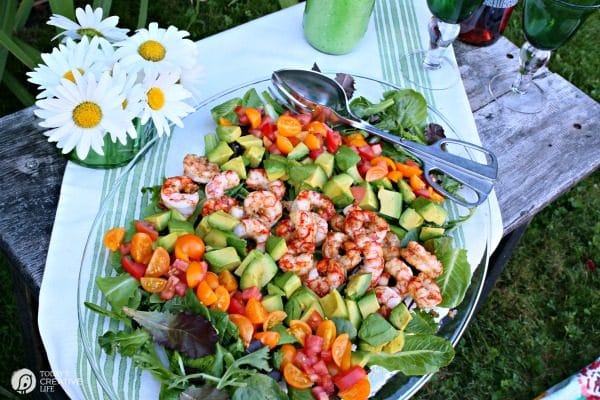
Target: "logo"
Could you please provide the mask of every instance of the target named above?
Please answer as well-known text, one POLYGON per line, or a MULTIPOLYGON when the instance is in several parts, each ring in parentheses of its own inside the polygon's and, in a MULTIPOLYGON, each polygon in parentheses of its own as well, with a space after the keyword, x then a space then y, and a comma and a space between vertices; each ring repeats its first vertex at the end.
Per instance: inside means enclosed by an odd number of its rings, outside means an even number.
POLYGON ((36 385, 36 378, 33 372, 26 368, 24 368, 13 372, 11 379, 11 386, 17 393, 22 394, 26 394, 30 393, 35 389, 36 385))

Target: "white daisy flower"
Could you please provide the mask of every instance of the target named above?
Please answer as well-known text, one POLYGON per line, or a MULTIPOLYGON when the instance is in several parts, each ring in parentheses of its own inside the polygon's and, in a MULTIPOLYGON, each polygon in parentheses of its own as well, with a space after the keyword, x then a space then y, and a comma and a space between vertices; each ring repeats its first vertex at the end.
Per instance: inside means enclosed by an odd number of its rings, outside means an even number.
POLYGON ((127 140, 127 132, 131 131, 132 123, 122 105, 125 97, 119 93, 119 89, 108 72, 104 72, 98 81, 93 73, 87 73, 83 76, 76 70, 74 76, 75 83, 67 79, 62 79, 60 84, 56 89, 56 97, 39 100, 35 103, 39 108, 34 111, 35 115, 44 120, 39 125, 50 129, 44 133, 48 138, 48 142, 57 142, 57 147, 62 149, 64 155, 75 149, 78 157, 83 160, 88 154, 90 148, 100 155, 104 154, 102 146, 105 134, 110 134, 112 141, 118 140, 124 145, 127 140))
POLYGON ((54 37, 53 40, 63 35, 75 39, 80 39, 83 37, 100 37, 112 42, 117 42, 127 39, 127 34, 129 30, 116 27, 120 18, 114 15, 103 20, 102 17, 103 13, 102 8, 96 8, 94 11, 88 3, 84 9, 78 7, 75 12, 78 23, 75 22, 61 15, 53 14, 49 19, 48 24, 64 29, 65 31, 54 37))
POLYGON ((170 72, 180 74, 182 69, 192 68, 196 61, 197 51, 194 42, 184 37, 190 36, 188 32, 179 30, 171 25, 168 29, 159 28, 157 23, 149 23, 149 29, 140 29, 128 40, 115 44, 118 48, 115 53, 116 61, 130 72, 142 71, 147 74, 170 72))
POLYGON ((75 42, 69 37, 66 42, 53 49, 52 53, 46 53, 41 55, 44 64, 39 64, 32 72, 26 73, 29 77, 29 81, 39 86, 42 92, 38 94, 38 98, 50 97, 55 95, 54 89, 60 84, 61 79, 67 79, 74 83, 74 74, 77 70, 81 75, 90 72, 98 76, 111 67, 110 63, 112 58, 112 47, 106 48, 100 46, 101 39, 97 38, 89 39, 85 37, 79 42, 75 42))
POLYGON ((201 64, 197 60, 191 68, 182 69, 180 77, 180 82, 186 90, 190 91, 192 95, 192 99, 189 100, 189 103, 194 106, 199 104, 201 96, 201 86, 204 81, 204 70, 201 64))
MULTIPOLYGON (((130 120, 141 117, 144 106, 146 103, 146 98, 142 84, 138 80, 138 74, 130 74, 116 67, 112 70, 113 81, 114 83, 124 98, 122 105, 123 109, 130 120)), ((130 132, 127 133, 133 138, 137 137, 137 133, 135 129, 130 132)))
POLYGON ((184 101, 191 97, 191 93, 184 89, 182 85, 177 82, 179 78, 178 74, 168 73, 157 75, 147 75, 143 84, 146 99, 143 112, 141 119, 143 125, 151 118, 159 136, 165 134, 170 135, 170 130, 169 120, 179 127, 184 127, 181 119, 195 110, 184 101))

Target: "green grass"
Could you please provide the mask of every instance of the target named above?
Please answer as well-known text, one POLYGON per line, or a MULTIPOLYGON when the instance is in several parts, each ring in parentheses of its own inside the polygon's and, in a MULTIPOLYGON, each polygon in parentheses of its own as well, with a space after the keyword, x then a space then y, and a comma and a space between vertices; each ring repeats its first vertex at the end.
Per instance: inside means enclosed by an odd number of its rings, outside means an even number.
MULTIPOLYGON (((454 362, 435 376, 415 399, 529 399, 568 376, 600 355, 600 323, 597 317, 600 313, 600 268, 591 271, 585 264, 600 263, 600 172, 597 171, 548 207, 535 218, 495 288, 459 344, 454 362)), ((189 6, 189 0, 152 0, 149 20, 156 20, 162 24, 172 24, 190 31, 195 40, 279 9, 276 0, 203 0, 198 15, 189 6), (222 4, 229 4, 225 12, 222 4)), ((600 101, 600 63, 596 46, 600 31, 600 12, 590 18, 573 39, 553 55, 550 68, 562 75, 595 99, 600 101)), ((3 260, 0 269, 0 289, 3 294, 0 316, 0 341, 6 349, 20 349, 19 327, 14 301, 11 276, 3 260)), ((23 363, 19 351, 3 351, 0 360, 0 386, 8 387, 11 372, 23 363)), ((49 48, 48 39, 53 33, 33 20, 20 35, 36 46, 49 48)), ((138 14, 129 10, 129 3, 115 0, 112 11, 121 15, 123 26, 133 27, 138 14)), ((513 16, 505 34, 518 45, 524 41, 520 29, 520 6, 513 16)), ((10 101, 0 102, 0 115, 15 111, 21 107, 10 101)), ((36 14, 38 20, 45 20, 48 16, 41 7, 36 14)))

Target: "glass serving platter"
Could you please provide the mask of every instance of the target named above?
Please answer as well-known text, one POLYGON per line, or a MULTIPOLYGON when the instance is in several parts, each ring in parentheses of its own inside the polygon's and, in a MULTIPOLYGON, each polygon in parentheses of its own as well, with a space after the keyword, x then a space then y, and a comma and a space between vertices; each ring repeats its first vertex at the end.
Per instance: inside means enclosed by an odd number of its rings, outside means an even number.
MULTIPOLYGON (((101 243, 105 231, 114 226, 123 226, 140 215, 143 205, 147 204, 149 193, 142 194, 141 188, 161 184, 163 177, 181 175, 183 158, 188 153, 204 154, 204 134, 214 132, 215 126, 210 114, 211 108, 234 97, 240 97, 253 86, 260 93, 270 85, 270 78, 263 78, 228 89, 201 102, 194 113, 185 120, 185 129, 175 129, 170 137, 156 138, 145 146, 140 153, 125 169, 120 177, 108 177, 105 184, 111 187, 93 223, 82 257, 78 288, 78 310, 79 332, 86 359, 92 372, 88 380, 82 379, 83 392, 88 398, 135 399, 158 399, 159 383, 147 372, 135 367, 129 358, 122 357, 118 354, 107 355, 98 343, 98 337, 110 329, 118 329, 120 323, 90 310, 84 303, 89 302, 111 309, 95 283, 95 277, 115 275, 108 252, 101 243)), ((473 217, 452 231, 455 246, 466 248, 473 273, 471 284, 462 303, 453 312, 453 318, 441 317, 439 335, 449 340, 455 346, 465 330, 475 310, 485 279, 490 253, 491 221, 489 200, 480 205, 473 217)), ((431 375, 409 377, 394 371, 390 372, 378 367, 373 367, 369 375, 371 382, 371 397, 395 399, 409 399, 430 379, 431 375)), ((372 101, 379 101, 386 90, 402 88, 379 80, 353 74, 356 88, 355 96, 363 96, 372 101)), ((429 106, 428 122, 434 122, 443 126, 448 137, 465 140, 449 123, 443 115, 429 106)), ((445 202, 450 216, 455 218, 469 212, 454 203, 445 202)), ((464 155, 472 158, 476 157, 466 149, 464 155)), ((442 317, 447 310, 440 310, 442 317)))

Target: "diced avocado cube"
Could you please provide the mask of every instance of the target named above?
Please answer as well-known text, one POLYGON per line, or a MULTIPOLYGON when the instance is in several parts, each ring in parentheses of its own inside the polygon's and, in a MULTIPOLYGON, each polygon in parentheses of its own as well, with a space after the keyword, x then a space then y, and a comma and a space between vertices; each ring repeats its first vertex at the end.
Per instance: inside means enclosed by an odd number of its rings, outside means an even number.
POLYGON ((412 189, 406 180, 400 179, 397 184, 401 194, 402 194, 404 202, 408 204, 409 204, 413 203, 411 202, 416 199, 416 196, 412 190, 412 189))
POLYGON ((210 163, 211 162, 220 165, 226 162, 234 153, 227 143, 223 141, 220 141, 215 148, 210 151, 206 155, 210 163))
POLYGON ((176 240, 179 235, 180 237, 180 233, 174 232, 173 232, 164 236, 160 236, 157 241, 157 247, 162 247, 170 253, 173 251, 176 240))
POLYGON ((353 324, 356 329, 359 329, 360 325, 362 321, 362 318, 357 302, 353 300, 349 299, 346 298, 345 301, 348 312, 348 317, 349 321, 353 324))
POLYGON ((380 188, 377 195, 379 199, 380 203, 380 213, 391 218, 396 219, 400 217, 402 210, 402 195, 398 192, 397 192, 382 188, 380 188))
POLYGON ((216 134, 212 133, 204 135, 205 154, 207 154, 213 150, 218 144, 219 140, 216 134))
POLYGON ((371 346, 379 346, 384 345, 390 342, 398 336, 400 332, 395 329, 385 318, 378 313, 372 313, 365 318, 362 323, 358 332, 358 337, 371 346))
POLYGON ((251 262, 244 270, 240 278, 240 289, 246 289, 252 287, 256 287, 260 290, 269 283, 277 273, 278 268, 272 258, 267 254, 263 254, 251 262))
POLYGON ((328 180, 327 176, 321 167, 317 165, 313 164, 314 168, 313 172, 306 178, 305 177, 304 183, 311 187, 311 188, 315 188, 322 189, 328 180))
POLYGON ((283 311, 284 308, 283 305, 282 297, 279 295, 272 294, 274 295, 268 295, 263 298, 261 302, 263 306, 267 312, 277 311, 279 310, 283 311))
POLYGON ((354 180, 354 181, 359 183, 364 182, 364 180, 362 176, 360 174, 356 165, 353 166, 345 171, 345 173, 351 176, 354 180))
POLYGON ((273 181, 279 179, 287 179, 287 172, 288 174, 287 166, 287 162, 283 163, 280 161, 269 158, 263 162, 264 167, 269 181, 273 181))
POLYGON ((225 232, 227 245, 235 248, 237 252, 240 257, 246 257, 247 253, 247 248, 248 244, 246 240, 241 238, 237 236, 232 232, 225 232))
POLYGON ((430 200, 423 197, 419 197, 411 203, 411 207, 415 209, 423 218, 425 221, 433 223, 440 226, 444 224, 448 216, 448 212, 440 205, 430 200))
POLYGON ((226 234, 222 231, 217 229, 212 229, 205 235, 204 240, 207 245, 217 248, 227 247, 227 238, 226 234))
POLYGON ((243 158, 248 161, 250 167, 257 168, 260 164, 265 153, 265 148, 261 146, 253 146, 246 148, 246 149, 243 155, 243 158))
POLYGON ((204 219, 203 217, 198 225, 197 225, 194 233, 198 236, 202 238, 204 238, 208 232, 212 229, 210 225, 208 223, 208 218, 204 217, 204 219))
POLYGON ((430 239, 434 239, 443 236, 445 229, 440 227, 435 227, 423 226, 420 231, 419 236, 419 240, 422 241, 426 241, 430 239))
POLYGON ((239 266, 234 272, 236 276, 241 276, 246 267, 253 261, 258 258, 262 256, 261 252, 257 250, 252 250, 243 260, 239 266))
POLYGON ((309 157, 306 157, 302 159, 301 158, 300 162, 303 166, 304 165, 314 164, 314 160, 309 157))
POLYGON ((330 293, 323 297, 319 300, 325 316, 331 319, 336 317, 348 319, 348 311, 345 303, 343 298, 337 289, 333 289, 330 293))
POLYGON ((172 220, 183 221, 187 221, 187 218, 178 211, 175 209, 171 209, 170 212, 170 219, 172 220))
POLYGON ((239 137, 236 141, 243 147, 247 149, 251 147, 263 147, 263 141, 259 138, 253 135, 246 135, 239 137))
POLYGON ((183 221, 175 220, 171 219, 168 223, 168 229, 169 233, 194 233, 194 229, 192 223, 187 221, 183 221))
MULTIPOLYGON (((373 190, 371 185, 367 182, 363 182, 357 187, 364 188, 364 194, 359 202, 359 207, 366 210, 371 211, 379 211, 379 203, 378 199, 373 190)), ((356 190, 358 189, 353 189, 356 190)))
POLYGON ((291 160, 299 160, 307 156, 309 152, 308 148, 304 143, 300 142, 293 148, 291 152, 287 154, 287 158, 291 160))
POLYGON ((340 174, 332 177, 323 187, 323 193, 332 200, 333 203, 338 207, 344 207, 350 204, 355 200, 350 189, 353 183, 353 178, 347 174, 340 174))
POLYGON ((391 324, 398 330, 403 331, 408 324, 412 319, 412 315, 404 303, 400 303, 399 305, 392 309, 389 315, 388 319, 391 324))
POLYGON ((325 316, 324 312, 319 302, 312 302, 309 307, 305 309, 300 319, 301 320, 305 322, 309 320, 312 316, 314 312, 317 312, 323 319, 325 316))
POLYGON ((287 315, 286 321, 289 325, 289 321, 296 319, 300 319, 306 310, 315 302, 320 308, 319 301, 319 297, 311 290, 306 287, 302 286, 295 291, 292 297, 291 296, 285 305, 285 311, 287 315))
POLYGON ((221 171, 225 171, 229 170, 234 171, 238 174, 241 179, 246 179, 246 169, 242 155, 237 157, 233 158, 226 162, 221 165, 221 171))
POLYGON ((232 270, 239 266, 241 262, 240 258, 236 251, 233 247, 226 247, 224 248, 207 252, 204 254, 204 258, 210 266, 210 270, 218 274, 226 270, 232 270))
POLYGON ((375 294, 373 291, 371 291, 357 301, 358 305, 362 318, 364 319, 371 314, 376 312, 380 307, 375 294))
POLYGON ((270 295, 274 295, 285 296, 285 292, 280 288, 273 283, 272 284, 271 282, 267 284, 267 293, 270 295))
POLYGON ((403 239, 405 236, 407 232, 406 230, 398 226, 390 224, 390 229, 399 239, 403 239))
POLYGON ((345 171, 358 163, 361 159, 357 152, 353 150, 349 147, 345 145, 340 146, 335 154, 335 164, 339 170, 345 171))
POLYGON ((294 161, 290 161, 289 166, 289 181, 293 184, 299 184, 303 182, 311 176, 317 168, 321 168, 315 164, 304 165, 294 161), (297 165, 293 164, 297 163, 297 165))
POLYGON ((404 334, 403 332, 399 332, 397 336, 389 342, 383 346, 383 352, 385 352, 389 354, 394 354, 401 351, 403 349, 405 341, 404 334))
POLYGON ((324 152, 318 156, 315 160, 314 163, 320 166, 326 174, 329 179, 333 174, 333 171, 335 162, 335 158, 332 154, 327 152, 324 152))
POLYGON ((211 213, 206 217, 208 224, 211 228, 219 229, 225 231, 231 231, 239 224, 239 220, 221 210, 211 213))
POLYGON ((399 219, 399 225, 403 228, 409 231, 422 225, 424 221, 423 217, 412 208, 407 208, 401 215, 399 219))
POLYGON ((365 294, 369 287, 371 283, 372 273, 359 273, 352 276, 348 282, 346 286, 345 291, 346 297, 352 300, 357 300, 361 298, 365 294))
POLYGON ((218 125, 216 129, 216 133, 220 140, 225 142, 230 143, 236 140, 241 137, 242 133, 241 127, 235 125, 229 126, 218 125))
POLYGON ((284 238, 275 235, 271 235, 267 240, 266 245, 266 249, 267 251, 275 261, 279 260, 283 255, 287 253, 288 250, 286 242, 284 238))
POLYGON ((156 231, 162 231, 167 227, 168 223, 171 218, 171 211, 164 211, 145 217, 144 220, 148 222, 152 223, 156 231))
POLYGON ((298 289, 303 285, 299 277, 291 271, 288 271, 276 277, 273 283, 284 291, 287 298, 290 298, 294 293, 298 289))

